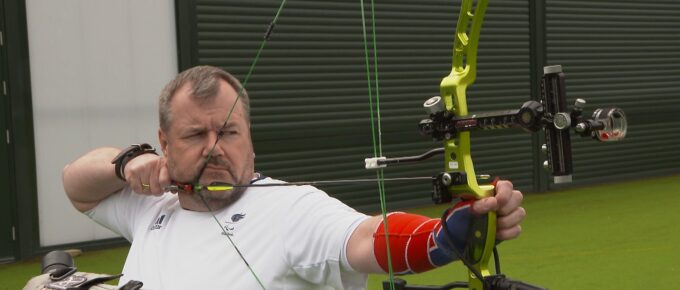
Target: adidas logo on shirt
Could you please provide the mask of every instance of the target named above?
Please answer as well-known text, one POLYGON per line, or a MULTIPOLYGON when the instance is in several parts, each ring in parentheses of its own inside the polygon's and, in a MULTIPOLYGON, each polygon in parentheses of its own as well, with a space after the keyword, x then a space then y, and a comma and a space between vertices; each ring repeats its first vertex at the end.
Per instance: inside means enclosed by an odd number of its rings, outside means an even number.
POLYGON ((161 229, 163 225, 163 221, 165 220, 166 215, 164 214, 160 216, 159 216, 150 228, 150 230, 154 230, 161 229))

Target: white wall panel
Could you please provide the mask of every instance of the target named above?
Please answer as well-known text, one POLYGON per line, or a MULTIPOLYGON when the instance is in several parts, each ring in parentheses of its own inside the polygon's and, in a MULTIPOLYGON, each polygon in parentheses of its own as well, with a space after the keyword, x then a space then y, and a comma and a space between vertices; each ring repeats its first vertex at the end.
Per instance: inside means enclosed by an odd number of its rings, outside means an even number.
POLYGON ((64 165, 91 149, 100 146, 124 147, 132 143, 149 142, 157 146, 157 96, 162 88, 177 72, 177 57, 173 1, 165 0, 95 0, 72 0, 66 1, 30 0, 26 2, 28 29, 37 168, 40 237, 42 246, 54 245, 113 237, 113 233, 97 225, 72 208, 65 195, 61 180, 61 171, 64 165))

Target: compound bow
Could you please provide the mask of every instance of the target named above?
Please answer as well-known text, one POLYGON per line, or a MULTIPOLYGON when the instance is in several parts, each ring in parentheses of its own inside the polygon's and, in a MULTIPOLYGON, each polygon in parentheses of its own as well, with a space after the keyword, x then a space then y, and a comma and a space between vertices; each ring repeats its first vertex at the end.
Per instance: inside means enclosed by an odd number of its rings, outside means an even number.
MULTIPOLYGON (((617 141, 625 137, 627 124, 623 111, 617 108, 597 109, 591 118, 582 118, 582 111, 585 101, 579 98, 571 111, 567 112, 564 76, 560 66, 545 66, 540 101, 527 101, 519 109, 469 114, 466 101, 466 88, 475 81, 478 40, 488 0, 463 0, 454 38, 452 70, 440 83, 440 95, 429 99, 423 104, 430 116, 419 123, 421 133, 443 142, 443 148, 434 149, 418 156, 390 158, 383 157, 380 142, 374 142, 375 157, 366 159, 366 168, 378 169, 377 180, 383 181, 382 168, 388 165, 419 161, 444 153, 444 171, 431 178, 433 185, 432 199, 436 203, 449 203, 454 197, 478 199, 494 195, 494 185, 478 185, 470 152, 470 131, 484 129, 496 129, 518 127, 531 132, 544 130, 546 143, 543 148, 548 157, 544 167, 551 169, 556 183, 571 182, 572 165, 571 157, 570 128, 582 136, 591 136, 600 141, 617 141)), ((469 268, 469 282, 456 282, 441 286, 407 286, 405 281, 394 278, 390 267, 390 282, 384 284, 386 289, 438 289, 467 288, 476 290, 499 289, 543 289, 518 281, 513 281, 500 274, 499 264, 496 260, 496 274, 492 275, 489 270, 490 259, 495 251, 496 214, 492 212, 476 220, 471 227, 468 246, 464 253, 457 253, 461 261, 469 268)), ((254 69, 260 54, 273 30, 285 2, 281 3, 261 45, 224 123, 224 128, 254 69)), ((227 190, 237 187, 248 187, 253 185, 218 184, 203 186, 197 182, 203 170, 200 170, 192 185, 175 185, 173 189, 200 193, 202 189, 227 190)), ((373 41, 376 98, 378 93, 377 64, 377 54, 374 35, 373 41)), ((380 181, 382 213, 386 215, 384 187, 380 181)), ((347 181, 295 182, 286 185, 334 183, 347 181)), ((364 44, 367 52, 366 29, 362 0, 362 18, 364 22, 364 44)), ((243 256, 240 257, 263 288, 262 284, 243 256)), ((367 75, 370 75, 368 56, 366 52, 367 75)), ((369 93, 373 90, 369 76, 369 93)), ((375 33, 375 19, 373 19, 373 33, 375 33)), ((231 245, 240 252, 231 239, 231 245)), ((209 153, 206 162, 212 157, 209 153)), ((377 101, 375 107, 380 108, 377 101)))
MULTIPOLYGON (((479 199, 494 195, 494 184, 479 185, 471 157, 470 131, 518 127, 530 132, 544 130, 546 143, 541 148, 548 157, 543 166, 552 171, 555 183, 571 182, 572 164, 570 129, 582 136, 591 136, 600 141, 617 141, 625 138, 627 127, 625 115, 619 108, 597 108, 591 118, 585 118, 581 115, 585 100, 577 99, 573 108, 568 112, 565 88, 565 78, 560 65, 544 67, 544 75, 541 82, 541 101, 527 101, 519 109, 469 114, 467 106, 466 89, 475 81, 478 42, 488 0, 463 0, 454 37, 452 70, 440 83, 440 95, 427 100, 423 105, 430 117, 418 123, 421 133, 443 142, 443 148, 431 150, 421 155, 395 158, 378 157, 366 159, 366 168, 383 168, 390 164, 398 164, 423 160, 438 154, 444 153, 444 171, 433 178, 432 200, 437 204, 452 202, 453 197, 479 199)), ((464 253, 456 253, 469 270, 469 281, 452 283, 440 287, 432 286, 407 286, 405 281, 398 279, 396 288, 393 281, 384 284, 384 289, 438 289, 467 288, 476 290, 499 289, 544 289, 518 281, 510 280, 500 273, 499 260, 495 261, 497 274, 492 275, 489 270, 490 260, 495 251, 496 239, 496 214, 492 212, 472 223, 468 239, 468 245, 464 253)))

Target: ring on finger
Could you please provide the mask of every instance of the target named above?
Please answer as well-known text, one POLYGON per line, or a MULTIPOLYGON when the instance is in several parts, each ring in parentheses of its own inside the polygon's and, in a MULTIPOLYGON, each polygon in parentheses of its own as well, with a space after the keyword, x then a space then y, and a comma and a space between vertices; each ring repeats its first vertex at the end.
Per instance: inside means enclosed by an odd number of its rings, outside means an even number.
POLYGON ((143 183, 141 184, 142 188, 142 191, 146 191, 150 190, 150 185, 148 184, 143 183))

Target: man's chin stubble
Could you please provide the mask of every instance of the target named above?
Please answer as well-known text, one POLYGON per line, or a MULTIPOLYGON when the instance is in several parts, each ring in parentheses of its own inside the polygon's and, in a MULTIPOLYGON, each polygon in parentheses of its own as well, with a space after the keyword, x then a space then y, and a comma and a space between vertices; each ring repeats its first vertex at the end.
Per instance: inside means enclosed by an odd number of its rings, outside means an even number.
MULTIPOLYGON (((245 191, 245 188, 236 188, 228 192, 211 193, 203 194, 204 199, 210 206, 212 211, 224 208, 238 201, 243 195, 245 191)), ((199 203, 203 205, 203 200, 202 202, 201 198, 197 193, 194 197, 199 203)))

